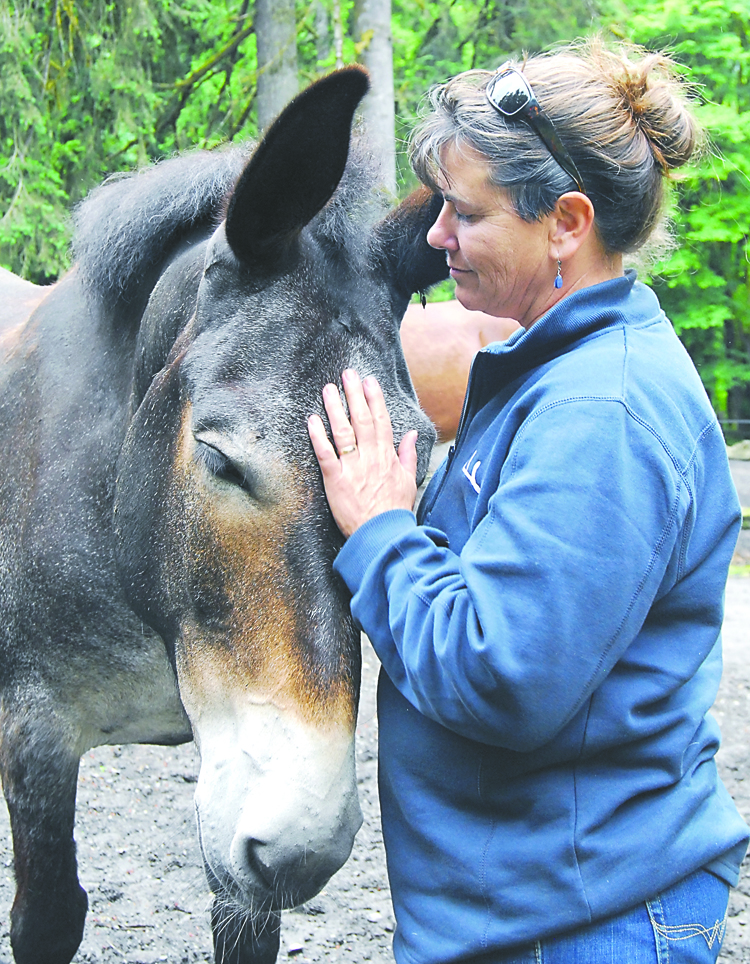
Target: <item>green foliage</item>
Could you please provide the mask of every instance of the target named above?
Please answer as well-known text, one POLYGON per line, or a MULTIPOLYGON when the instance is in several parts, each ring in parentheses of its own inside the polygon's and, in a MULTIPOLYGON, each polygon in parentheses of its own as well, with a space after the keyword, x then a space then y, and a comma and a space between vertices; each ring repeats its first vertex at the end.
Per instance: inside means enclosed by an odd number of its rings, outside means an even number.
POLYGON ((750 7, 745 0, 664 0, 629 0, 626 7, 614 11, 617 32, 628 32, 629 38, 654 50, 669 47, 675 58, 689 69, 689 77, 701 93, 697 114, 711 136, 711 147, 702 160, 678 182, 677 235, 681 246, 666 264, 661 265, 652 280, 663 305, 695 361, 718 414, 725 419, 750 419, 750 86, 750 7))
MULTIPOLYGON (((0 264, 38 283, 54 279, 67 265, 70 208, 109 173, 130 169, 187 147, 209 147, 256 134, 253 104, 258 74, 251 0, 127 0, 0 0, 0 264)), ((393 22, 399 128, 405 138, 426 87, 468 66, 490 66, 522 47, 533 48, 581 30, 592 16, 591 0, 575 0, 550 17, 546 0, 484 0, 395 0, 393 22)), ((306 83, 337 64, 356 61, 360 51, 351 34, 355 0, 298 0, 298 51, 301 81, 306 83), (336 19, 342 32, 339 52, 333 40, 336 19)), ((401 178, 405 188, 414 184, 404 158, 400 157, 401 178)))
MULTIPOLYGON (((597 14, 596 0, 570 0, 565 6, 543 0, 393 0, 393 34, 396 83, 397 135, 403 145, 414 124, 426 91, 431 85, 442 82, 459 71, 476 68, 494 69, 510 57, 541 50, 559 41, 572 39, 586 31, 597 14)), ((399 173, 403 185, 413 186, 413 179, 403 149, 399 156, 399 173)))
POLYGON ((255 86, 256 67, 249 0, 184 0, 178 5, 165 0, 132 0, 128 4, 105 0, 1 0, 0 15, 0 263, 36 282, 54 279, 67 264, 68 210, 108 173, 131 168, 186 147, 212 145, 254 132, 249 113, 255 86))
MULTIPOLYGON (((52 280, 67 266, 70 208, 104 177, 192 146, 207 147, 255 135, 254 101, 258 72, 251 0, 0 0, 0 264, 38 283, 52 280)), ((392 0, 399 171, 402 192, 414 186, 403 147, 428 87, 470 67, 493 68, 508 57, 535 51, 599 28, 653 48, 669 48, 701 90, 699 116, 712 135, 712 150, 677 182, 673 200, 679 249, 651 278, 665 308, 697 364, 718 413, 725 417, 750 419, 750 6, 747 0, 570 0, 564 5, 548 0, 392 0)), ((352 36, 356 0, 297 0, 298 56, 302 84, 342 63, 354 62, 362 51, 352 36)), ((443 285, 432 297, 450 297, 451 285, 443 285)))

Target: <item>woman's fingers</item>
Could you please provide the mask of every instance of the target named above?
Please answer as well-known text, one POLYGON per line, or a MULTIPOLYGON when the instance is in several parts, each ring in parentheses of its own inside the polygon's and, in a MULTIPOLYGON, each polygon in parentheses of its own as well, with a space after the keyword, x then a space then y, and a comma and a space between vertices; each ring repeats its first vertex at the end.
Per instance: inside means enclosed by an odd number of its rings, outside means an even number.
POLYGON ((401 465, 411 478, 416 478, 417 465, 418 459, 416 445, 419 433, 415 430, 410 430, 402 439, 398 448, 398 458, 401 465))
POLYGON ((362 384, 363 394, 374 431, 375 436, 390 449, 393 445, 393 439, 392 424, 381 388, 376 378, 368 375, 362 384))
POLYGON ((308 418, 308 432, 322 472, 326 494, 333 516, 341 531, 347 537, 367 520, 383 512, 398 508, 412 509, 416 493, 417 431, 408 432, 401 441, 397 455, 393 447, 393 433, 384 397, 376 379, 368 376, 363 383, 352 369, 343 373, 343 383, 349 410, 348 418, 338 388, 330 383, 323 389, 323 400, 330 424, 333 443, 328 438, 323 420, 316 414, 308 418))
MULTIPOLYGON (((359 445, 366 445, 375 439, 375 428, 373 418, 363 384, 357 372, 351 369, 346 369, 342 375, 342 381, 349 409, 349 413, 353 430, 359 445)), ((365 379, 366 382, 372 379, 365 379)))
POLYGON ((323 393, 325 407, 330 421, 332 434, 339 456, 352 454, 356 447, 372 443, 385 445, 388 450, 393 446, 392 426, 383 395, 377 380, 369 375, 362 383, 357 372, 349 368, 341 375, 349 411, 348 418, 338 390, 332 383, 326 386, 323 393))
POLYGON ((357 443, 357 437, 354 429, 347 416, 337 386, 328 383, 323 390, 323 398, 325 407, 331 427, 331 431, 338 455, 349 455, 356 451, 357 443))
POLYGON ((333 446, 328 438, 324 423, 318 414, 313 414, 308 419, 308 431, 318 463, 325 478, 329 478, 339 470, 339 460, 333 446))

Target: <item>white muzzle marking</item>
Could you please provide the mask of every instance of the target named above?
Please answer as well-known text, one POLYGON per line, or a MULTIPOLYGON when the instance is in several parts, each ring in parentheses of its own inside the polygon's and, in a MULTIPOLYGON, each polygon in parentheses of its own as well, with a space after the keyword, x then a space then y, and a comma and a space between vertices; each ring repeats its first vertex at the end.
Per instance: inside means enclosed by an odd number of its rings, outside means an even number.
POLYGON ((196 734, 201 754, 201 769, 195 797, 201 844, 208 869, 235 901, 251 908, 260 906, 289 907, 303 902, 316 894, 348 857, 362 820, 356 786, 353 733, 341 725, 319 728, 269 703, 254 703, 227 717, 200 720, 196 734))

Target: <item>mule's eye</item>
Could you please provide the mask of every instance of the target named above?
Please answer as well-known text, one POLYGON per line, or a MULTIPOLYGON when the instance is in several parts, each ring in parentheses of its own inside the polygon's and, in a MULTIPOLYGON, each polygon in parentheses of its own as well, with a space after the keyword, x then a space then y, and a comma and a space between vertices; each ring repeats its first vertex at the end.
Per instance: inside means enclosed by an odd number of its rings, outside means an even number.
POLYGON ((249 490, 249 481, 241 467, 234 462, 216 447, 199 440, 197 448, 197 457, 213 476, 221 480, 249 490))

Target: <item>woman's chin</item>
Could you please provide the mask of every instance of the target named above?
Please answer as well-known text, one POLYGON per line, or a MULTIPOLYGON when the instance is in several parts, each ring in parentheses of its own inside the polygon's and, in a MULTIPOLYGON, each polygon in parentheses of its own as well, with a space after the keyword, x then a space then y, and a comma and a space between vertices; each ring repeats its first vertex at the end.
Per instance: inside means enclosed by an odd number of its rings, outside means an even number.
POLYGON ((478 295, 476 291, 472 291, 462 287, 458 282, 455 289, 455 298, 466 310, 473 311, 486 311, 485 307, 478 295))

